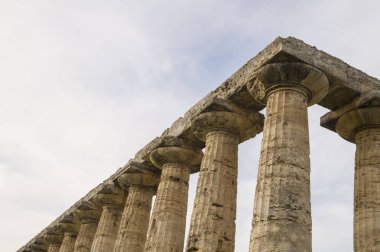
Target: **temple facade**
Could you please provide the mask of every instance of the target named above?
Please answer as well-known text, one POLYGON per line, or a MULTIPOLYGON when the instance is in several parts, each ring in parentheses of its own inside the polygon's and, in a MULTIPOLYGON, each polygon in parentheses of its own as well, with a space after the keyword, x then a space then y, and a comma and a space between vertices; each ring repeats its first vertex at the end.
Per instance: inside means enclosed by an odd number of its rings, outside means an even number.
POLYGON ((123 166, 101 184, 92 190, 21 248, 19 252, 41 251, 54 252, 187 252, 195 251, 210 252, 218 251, 233 252, 235 248, 235 229, 238 170, 238 145, 262 132, 263 136, 261 146, 256 189, 254 199, 253 217, 249 248, 249 252, 312 252, 312 229, 310 187, 310 151, 307 107, 318 104, 330 111, 321 118, 321 126, 336 133, 340 137, 356 145, 353 210, 354 242, 354 252, 380 251, 380 81, 352 67, 340 60, 297 39, 290 38, 278 38, 248 62, 217 88, 192 107, 159 136, 151 141, 123 166), (189 178, 192 173, 199 173, 189 232, 185 234, 185 224, 187 215, 189 178), (266 108, 265 116, 259 112, 266 108), (152 206, 153 195, 156 200, 152 206))

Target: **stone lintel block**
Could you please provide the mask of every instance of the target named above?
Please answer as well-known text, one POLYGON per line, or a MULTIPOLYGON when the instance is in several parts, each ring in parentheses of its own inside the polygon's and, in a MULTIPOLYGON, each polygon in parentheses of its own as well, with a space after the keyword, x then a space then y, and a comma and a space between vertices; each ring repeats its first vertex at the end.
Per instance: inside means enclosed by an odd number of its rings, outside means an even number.
POLYGON ((120 207, 124 204, 126 196, 124 189, 118 186, 113 183, 107 183, 98 194, 95 195, 92 199, 92 201, 96 204, 100 206, 116 207, 120 207))
POLYGON ((189 167, 191 172, 198 172, 199 168, 203 155, 202 151, 199 149, 191 149, 184 147, 169 146, 171 147, 161 147, 156 149, 150 153, 150 158, 153 164, 157 167, 161 169, 164 164, 172 163, 181 164, 189 167))
POLYGON ((309 106, 319 102, 327 95, 329 88, 329 82, 325 74, 313 66, 307 64, 295 62, 280 62, 264 65, 257 70, 257 75, 255 80, 249 83, 247 87, 252 96, 258 101, 266 105, 266 100, 271 91, 278 88, 291 88, 293 89, 298 88, 307 95, 309 100, 308 104, 309 106))
POLYGON ((205 142, 208 133, 214 131, 226 131, 238 136, 239 136, 240 142, 247 140, 254 137, 258 133, 262 127, 263 123, 263 118, 259 117, 253 119, 236 113, 224 111, 215 111, 199 114, 192 122, 192 128, 195 135, 200 139, 205 142))
POLYGON ((341 116, 338 120, 336 124, 336 132, 343 138, 351 142, 355 142, 355 137, 356 133, 363 129, 371 127, 380 127, 380 106, 375 106, 377 107, 372 107, 360 108, 350 111, 341 116))
POLYGON ((160 173, 158 169, 150 162, 144 161, 144 162, 133 160, 135 159, 130 159, 125 167, 125 173, 154 173, 158 174, 160 173))
POLYGON ((80 219, 81 224, 96 223, 99 221, 102 209, 98 206, 90 201, 82 201, 76 210, 75 209, 74 215, 79 221, 80 219))
POLYGON ((129 186, 139 186, 154 187, 158 185, 159 181, 159 176, 155 174, 149 173, 126 173, 119 176, 118 181, 121 187, 122 187, 127 190, 129 186))

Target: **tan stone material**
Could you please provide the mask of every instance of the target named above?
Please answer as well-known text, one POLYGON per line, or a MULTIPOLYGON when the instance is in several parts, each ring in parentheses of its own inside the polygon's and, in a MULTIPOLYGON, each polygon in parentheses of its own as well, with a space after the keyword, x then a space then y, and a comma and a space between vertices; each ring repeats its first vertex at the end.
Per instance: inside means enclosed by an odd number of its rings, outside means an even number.
POLYGON ((127 173, 120 176, 118 180, 120 185, 128 191, 128 197, 124 209, 114 251, 115 252, 125 252, 129 251, 138 252, 142 252, 144 249, 147 233, 151 209, 152 203, 152 198, 155 192, 155 188, 159 182, 159 178, 156 174, 140 173, 127 173))
POLYGON ((308 104, 312 104, 318 102, 328 90, 328 82, 323 73, 313 67, 299 63, 277 63, 264 66, 258 74, 258 78, 251 89, 252 94, 260 100, 267 102, 266 119, 265 119, 256 191, 249 252, 311 252, 312 248, 311 233, 310 175, 309 144, 307 108, 308 104))
POLYGON ((48 250, 48 252, 59 252, 60 248, 61 245, 59 244, 50 244, 48 250))
POLYGON ((49 228, 47 232, 44 236, 44 238, 47 242, 49 246, 48 247, 48 252, 59 252, 60 247, 63 239, 63 236, 61 232, 56 228, 49 228))
POLYGON ((205 153, 201 166, 199 176, 196 195, 190 225, 190 229, 187 241, 186 251, 234 251, 236 208, 237 186, 237 172, 238 145, 244 132, 249 131, 257 132, 257 126, 262 126, 257 122, 253 121, 246 117, 238 114, 224 111, 215 111, 201 114, 193 120, 193 128, 196 135, 201 139, 206 142, 205 153))
POLYGON ((64 234, 64 238, 62 242, 61 246, 59 250, 59 252, 73 252, 76 239, 77 235, 76 233, 69 232, 65 232, 64 234))
POLYGON ((115 244, 119 227, 122 211, 122 207, 125 201, 125 193, 123 189, 113 184, 108 184, 101 192, 94 197, 93 201, 97 204, 102 206, 102 212, 91 248, 91 252, 108 252, 113 251, 115 244))
POLYGON ((354 252, 380 251, 380 165, 380 107, 369 107, 367 108, 361 108, 350 111, 337 120, 336 130, 343 138, 356 143, 355 175, 354 186, 354 252))
POLYGON ((89 252, 91 249, 92 243, 94 239, 100 217, 101 212, 101 208, 100 208, 93 203, 89 201, 83 201, 81 205, 78 208, 75 213, 76 217, 81 221, 79 232, 76 240, 74 248, 74 252, 89 252))
POLYGON ((172 146, 174 147, 162 147, 155 150, 151 153, 151 159, 154 164, 162 169, 161 179, 158 188, 154 207, 149 226, 146 243, 144 251, 155 252, 161 252, 166 251, 179 252, 183 252, 188 195, 188 184, 190 172, 195 166, 199 166, 203 155, 200 150, 196 150, 172 146))

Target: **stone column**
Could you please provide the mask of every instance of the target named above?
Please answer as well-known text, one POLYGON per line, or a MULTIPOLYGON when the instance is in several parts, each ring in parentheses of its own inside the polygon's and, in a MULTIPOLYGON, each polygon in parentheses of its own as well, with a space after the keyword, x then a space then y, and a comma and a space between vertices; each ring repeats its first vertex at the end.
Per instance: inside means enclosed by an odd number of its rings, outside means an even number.
POLYGON ((158 188, 154 207, 148 230, 147 239, 145 247, 145 251, 154 252, 170 251, 175 252, 183 252, 184 236, 186 221, 186 216, 188 196, 188 184, 190 172, 201 163, 202 155, 202 151, 183 147, 170 146, 158 148, 151 152, 150 157, 153 164, 162 169, 161 179, 158 188))
POLYGON ((71 215, 67 216, 65 216, 64 220, 62 220, 59 224, 59 226, 63 232, 63 240, 59 250, 59 252, 73 252, 76 239, 78 232, 78 224, 76 223, 76 219, 71 215))
POLYGON ((128 197, 124 209, 114 251, 115 252, 127 252, 125 251, 141 252, 144 250, 152 203, 152 198, 159 180, 158 175, 147 173, 127 173, 120 176, 118 179, 119 184, 128 191, 128 197))
POLYGON ((354 251, 359 252, 380 251, 380 106, 374 107, 358 108, 347 113, 338 119, 336 126, 336 131, 344 138, 356 144, 355 172, 354 189, 354 251))
POLYGON ((88 252, 91 250, 91 246, 94 239, 95 234, 101 213, 101 209, 93 203, 89 201, 83 201, 75 212, 76 217, 81 221, 81 224, 74 248, 74 252, 88 252))
POLYGON ((186 251, 234 251, 236 208, 237 186, 237 174, 238 144, 242 141, 242 137, 247 131, 255 133, 250 137, 254 137, 257 131, 256 122, 242 115, 236 113, 224 111, 215 111, 201 114, 193 120, 192 125, 194 134, 203 141, 206 141, 205 154, 201 166, 199 176, 196 195, 191 220, 189 235, 187 241, 186 251))
POLYGON ((285 62, 266 65, 259 69, 257 77, 252 86, 248 87, 250 92, 256 99, 267 105, 264 127, 253 215, 252 227, 249 252, 312 252, 312 247, 311 233, 312 229, 310 194, 310 169, 307 107, 320 101, 328 93, 328 81, 325 75, 317 69, 302 63, 290 63, 285 62))
POLYGON ((108 252, 113 251, 115 244, 116 240, 122 212, 122 207, 125 201, 125 193, 123 189, 113 184, 107 184, 101 192, 96 195, 93 199, 95 203, 102 206, 102 212, 91 248, 91 252, 108 252))
POLYGON ((63 236, 61 232, 56 229, 54 230, 49 230, 44 236, 44 237, 48 244, 48 252, 59 252, 60 247, 63 239, 63 236))

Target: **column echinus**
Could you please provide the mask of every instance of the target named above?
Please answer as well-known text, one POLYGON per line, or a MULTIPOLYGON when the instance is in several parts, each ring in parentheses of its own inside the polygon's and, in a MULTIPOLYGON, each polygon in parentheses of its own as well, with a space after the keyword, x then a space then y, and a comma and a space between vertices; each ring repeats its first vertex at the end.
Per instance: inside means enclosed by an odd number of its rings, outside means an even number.
POLYGON ((122 208, 124 204, 126 196, 124 189, 118 186, 113 183, 110 183, 105 185, 101 192, 100 192, 91 200, 98 205, 102 206, 102 212, 91 248, 91 252, 108 252, 112 251, 115 245, 122 212, 122 208))
POLYGON ((74 213, 74 216, 79 219, 81 223, 78 235, 75 244, 74 248, 74 252, 90 252, 92 243, 94 239, 98 224, 101 212, 101 208, 93 203, 89 201, 82 201, 74 213))
POLYGON ((128 191, 128 197, 126 201, 122 216, 115 247, 113 252, 125 252, 129 251, 138 252, 142 252, 144 249, 147 233, 153 197, 155 193, 157 185, 159 181, 159 176, 153 173, 135 172, 133 173, 126 173, 119 176, 118 181, 121 186, 128 191))
POLYGON ((192 126, 194 134, 201 140, 205 142, 205 150, 204 157, 201 164, 195 200, 191 218, 189 235, 187 241, 186 251, 223 251, 230 252, 234 251, 235 231, 236 208, 238 164, 238 144, 253 137, 262 129, 263 119, 258 112, 251 113, 235 105, 236 111, 216 111, 206 112, 199 115, 192 121, 192 126))
POLYGON ((354 189, 354 252, 376 251, 380 251, 380 106, 380 102, 377 102, 377 106, 373 106, 369 105, 352 110, 342 115, 338 120, 336 126, 336 132, 345 139, 356 144, 355 172, 354 189))
POLYGON ((252 96, 258 101, 266 105, 266 116, 264 125, 256 190, 253 214, 252 227, 249 252, 312 252, 312 246, 311 232, 312 228, 310 194, 310 158, 307 107, 320 101, 327 94, 329 85, 327 77, 319 70, 307 64, 290 62, 266 64, 258 69, 256 78, 247 86, 252 96))
POLYGON ((59 252, 71 252, 73 251, 78 232, 78 225, 77 221, 73 215, 68 215, 59 223, 59 227, 62 229, 63 233, 63 240, 59 250, 59 252))
POLYGON ((59 252, 60 247, 63 239, 63 235, 61 231, 56 227, 52 227, 48 228, 47 232, 44 236, 44 238, 46 241, 48 245, 48 252, 59 252))
POLYGON ((157 148, 150 153, 150 158, 153 164, 162 170, 159 184, 157 190, 156 198, 148 230, 147 239, 144 251, 151 252, 160 252, 164 251, 179 252, 183 251, 186 220, 186 216, 188 199, 189 174, 198 171, 203 154, 201 150, 188 144, 182 138, 166 138, 167 141, 166 146, 157 148))

